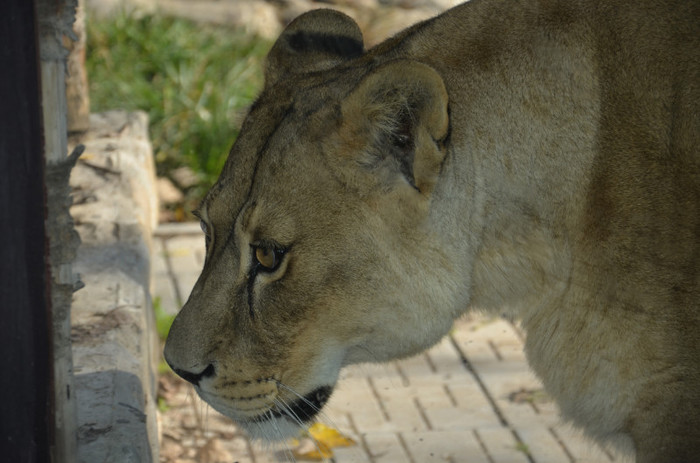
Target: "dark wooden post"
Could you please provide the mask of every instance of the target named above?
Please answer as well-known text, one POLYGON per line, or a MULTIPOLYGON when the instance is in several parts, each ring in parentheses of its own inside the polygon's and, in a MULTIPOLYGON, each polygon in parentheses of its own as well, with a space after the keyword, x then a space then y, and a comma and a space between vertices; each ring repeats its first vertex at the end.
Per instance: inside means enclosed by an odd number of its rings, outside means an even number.
POLYGON ((25 0, 4 0, 0 17, 0 118, 0 350, 3 359, 0 379, 0 460, 17 462, 48 462, 52 438, 52 386, 53 377, 50 360, 49 307, 46 248, 47 244, 44 225, 46 210, 38 56, 34 2, 25 0))

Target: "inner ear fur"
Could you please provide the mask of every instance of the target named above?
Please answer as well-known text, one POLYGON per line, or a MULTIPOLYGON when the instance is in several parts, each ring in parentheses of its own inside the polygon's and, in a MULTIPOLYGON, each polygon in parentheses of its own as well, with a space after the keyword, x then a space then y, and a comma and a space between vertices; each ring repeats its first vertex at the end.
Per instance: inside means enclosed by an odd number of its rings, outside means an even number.
POLYGON ((306 13, 299 16, 288 25, 273 46, 267 57, 265 73, 265 87, 271 86, 286 75, 292 74, 314 72, 329 69, 347 60, 361 56, 364 50, 362 34, 359 27, 353 19, 341 12, 329 9, 318 9, 306 13))
POLYGON ((403 176, 408 183, 423 194, 429 194, 437 181, 444 156, 443 143, 449 132, 448 96, 442 77, 430 66, 411 60, 397 60, 383 65, 368 74, 341 104, 344 138, 360 149, 358 163, 372 167, 389 164, 394 173, 403 176))

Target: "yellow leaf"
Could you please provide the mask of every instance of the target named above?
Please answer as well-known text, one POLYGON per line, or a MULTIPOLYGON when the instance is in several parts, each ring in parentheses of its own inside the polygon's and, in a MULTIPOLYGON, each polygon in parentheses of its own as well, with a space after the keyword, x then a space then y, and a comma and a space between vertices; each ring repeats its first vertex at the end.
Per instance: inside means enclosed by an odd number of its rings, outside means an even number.
POLYGON ((300 459, 314 461, 323 461, 333 457, 333 451, 321 442, 315 441, 311 439, 307 439, 302 441, 298 447, 292 450, 292 452, 295 458, 300 459))
POLYGON ((333 453, 332 449, 338 447, 347 447, 356 445, 355 441, 350 438, 345 436, 335 429, 324 425, 320 423, 316 423, 308 429, 308 438, 301 440, 293 440, 292 443, 295 447, 292 452, 295 458, 310 461, 324 461, 333 457, 333 453))
POLYGON ((335 429, 324 425, 320 423, 316 423, 309 428, 309 435, 316 441, 322 443, 329 448, 346 447, 356 445, 355 441, 350 438, 345 436, 335 429))

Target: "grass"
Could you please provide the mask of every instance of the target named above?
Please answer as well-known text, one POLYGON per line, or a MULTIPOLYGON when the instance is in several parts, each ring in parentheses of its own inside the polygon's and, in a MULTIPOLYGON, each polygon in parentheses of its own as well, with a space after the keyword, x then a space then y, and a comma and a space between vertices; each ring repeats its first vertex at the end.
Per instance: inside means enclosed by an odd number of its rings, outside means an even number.
POLYGON ((152 302, 153 308, 155 314, 156 330, 160 340, 164 342, 166 339, 169 332, 171 326, 175 318, 175 315, 166 313, 162 306, 161 298, 157 296, 154 297, 152 302))
POLYGON ((262 86, 262 64, 271 43, 230 28, 198 24, 184 19, 121 14, 108 19, 88 18, 88 40, 86 62, 90 84, 90 99, 93 113, 110 109, 145 110, 150 116, 150 131, 159 175, 166 175, 173 167, 189 166, 200 180, 187 194, 190 200, 197 200, 217 178, 237 133, 237 126, 244 111, 250 105, 262 86))
MULTIPOLYGON (((175 315, 166 313, 162 306, 162 301, 159 296, 154 297, 152 302, 155 318, 156 331, 162 346, 166 340, 172 324, 175 318, 175 315)), ((157 367, 158 374, 165 374, 170 372, 171 370, 169 366, 162 357, 157 367)))

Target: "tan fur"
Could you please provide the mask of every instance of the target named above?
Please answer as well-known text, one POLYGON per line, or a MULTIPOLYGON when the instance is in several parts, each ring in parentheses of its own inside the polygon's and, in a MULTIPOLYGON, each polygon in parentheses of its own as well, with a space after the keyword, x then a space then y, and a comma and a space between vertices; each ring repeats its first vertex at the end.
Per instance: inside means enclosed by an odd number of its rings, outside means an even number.
POLYGON ((454 319, 472 307, 522 319, 529 361, 568 418, 599 440, 628 440, 639 462, 700 462, 700 3, 693 0, 526 0, 475 0, 405 31, 369 51, 363 51, 358 27, 343 14, 322 9, 300 17, 287 28, 269 54, 265 88, 250 112, 220 178, 199 208, 209 239, 205 269, 173 326, 164 352, 170 365, 193 382, 204 399, 258 436, 278 439, 294 431, 294 415, 306 422, 315 412, 301 397, 321 407, 344 365, 395 359, 425 350, 447 333, 454 319), (268 273, 255 266, 254 246, 280 250, 279 267, 268 273))

